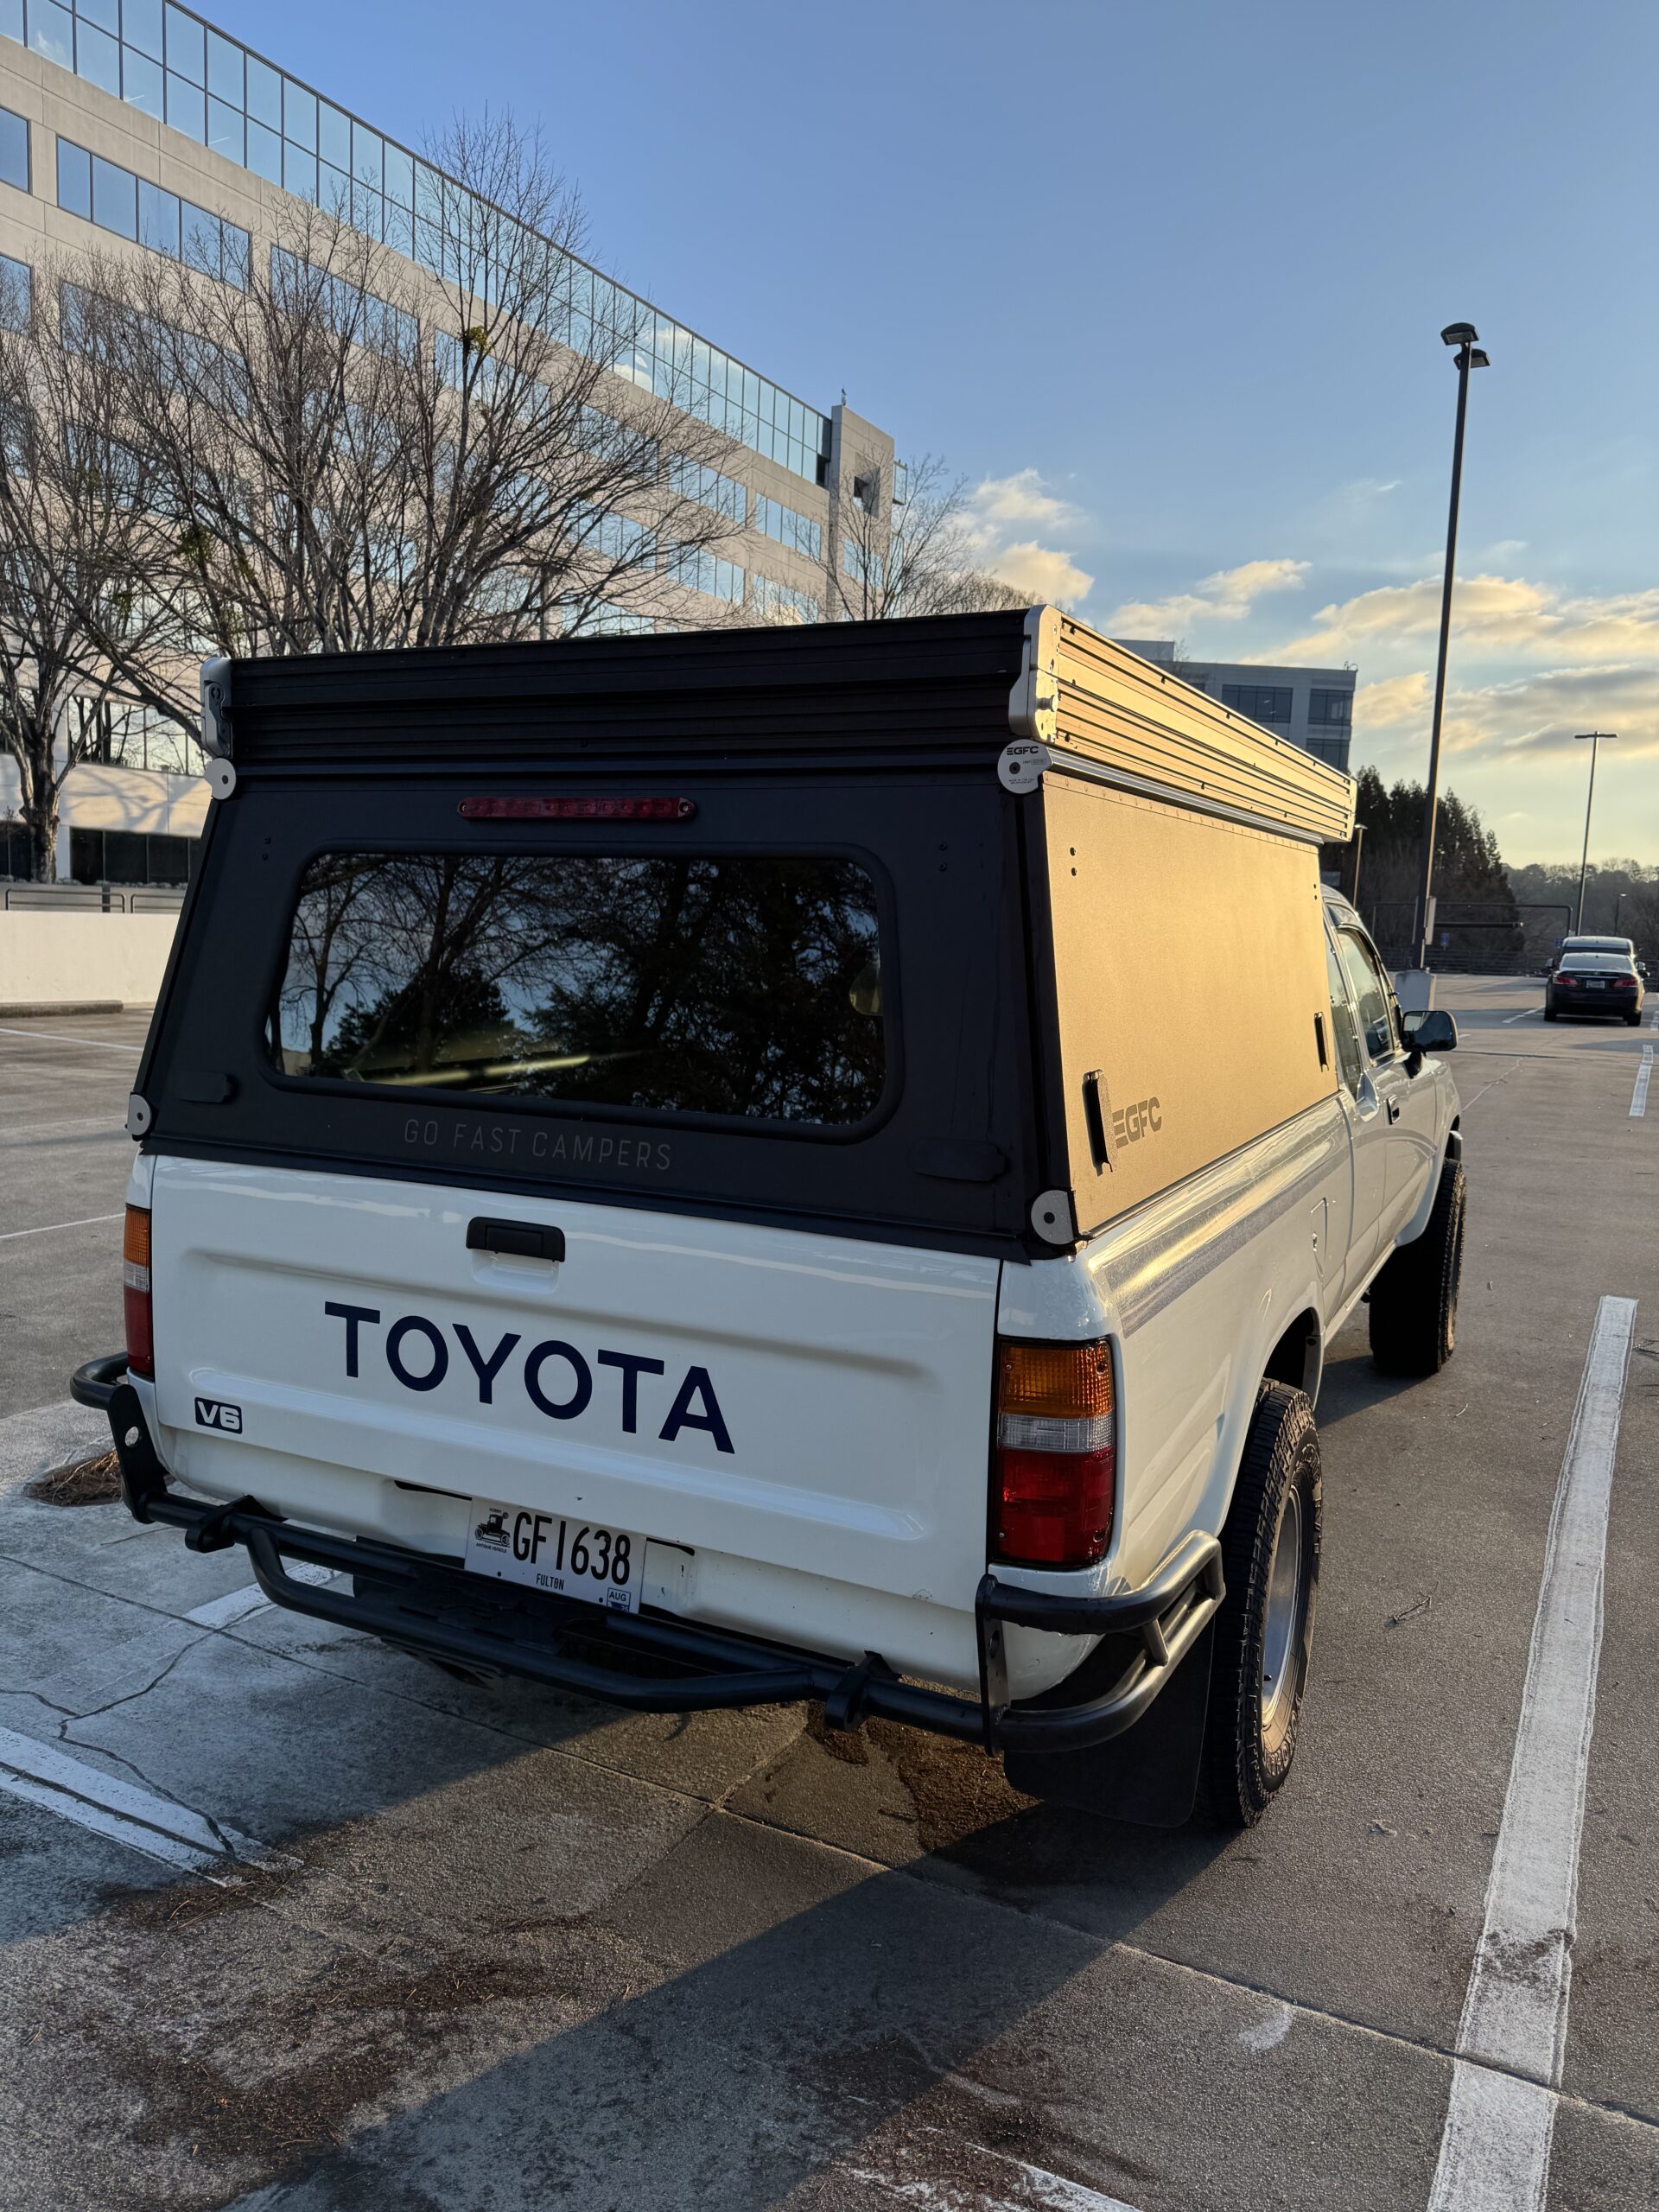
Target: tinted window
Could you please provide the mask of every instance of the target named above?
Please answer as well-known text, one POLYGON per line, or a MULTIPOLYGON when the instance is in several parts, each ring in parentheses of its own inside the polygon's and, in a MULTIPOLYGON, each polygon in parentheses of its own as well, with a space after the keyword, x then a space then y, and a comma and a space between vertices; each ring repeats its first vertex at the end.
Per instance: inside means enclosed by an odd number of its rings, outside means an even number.
POLYGON ((875 894, 868 875, 850 862, 814 857, 329 855, 312 863, 302 882, 271 1029, 272 1056, 287 1074, 469 1096, 543 1097, 579 1103, 847 1125, 868 1116, 882 1092, 885 1065, 875 894))
POLYGON ((1343 1083, 1351 1094, 1357 1094, 1363 1066, 1357 1021, 1345 979, 1335 950, 1327 939, 1326 951, 1332 1023, 1338 1069, 1343 1083))
POLYGON ((26 193, 29 188, 29 125, 25 118, 5 108, 0 108, 0 180, 26 193))
POLYGON ((1314 725, 1346 728, 1351 725, 1353 695, 1350 690, 1315 687, 1310 691, 1309 721, 1314 725))
POLYGON ((1288 722, 1292 718, 1292 692, 1289 688, 1248 684, 1223 684, 1222 699, 1224 705, 1245 714, 1263 723, 1288 722))
POLYGON ((1350 930, 1342 931, 1338 938, 1342 963, 1351 984, 1366 1049, 1373 1061, 1385 1058, 1397 1048, 1390 1006, 1391 991, 1370 946, 1350 930))

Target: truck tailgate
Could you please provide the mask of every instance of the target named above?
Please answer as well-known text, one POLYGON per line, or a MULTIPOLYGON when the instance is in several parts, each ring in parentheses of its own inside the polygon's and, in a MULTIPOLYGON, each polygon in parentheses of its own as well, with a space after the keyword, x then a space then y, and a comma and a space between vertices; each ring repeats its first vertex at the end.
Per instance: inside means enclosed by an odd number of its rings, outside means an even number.
POLYGON ((217 1495, 254 1493, 303 1520, 327 1469, 590 1519, 657 1540, 958 1609, 969 1608, 986 1558, 987 1478, 998 1262, 760 1225, 319 1172, 163 1157, 156 1160, 152 1203, 157 1410, 174 1471, 217 1495), (468 1248, 469 1224, 481 1217, 563 1232, 562 1261, 468 1248))

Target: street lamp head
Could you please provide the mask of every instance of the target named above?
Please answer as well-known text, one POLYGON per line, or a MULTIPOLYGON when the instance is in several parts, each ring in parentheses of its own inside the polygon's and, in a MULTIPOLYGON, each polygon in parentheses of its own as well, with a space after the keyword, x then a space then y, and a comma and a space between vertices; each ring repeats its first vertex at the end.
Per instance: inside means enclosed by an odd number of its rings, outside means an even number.
POLYGON ((1442 342, 1451 347, 1459 347, 1467 345, 1472 345, 1478 340, 1478 332, 1471 323, 1454 323, 1445 327, 1441 333, 1442 342))
POLYGON ((1470 353, 1470 365, 1473 368, 1479 368, 1490 365, 1490 357, 1484 350, 1475 346, 1470 353))

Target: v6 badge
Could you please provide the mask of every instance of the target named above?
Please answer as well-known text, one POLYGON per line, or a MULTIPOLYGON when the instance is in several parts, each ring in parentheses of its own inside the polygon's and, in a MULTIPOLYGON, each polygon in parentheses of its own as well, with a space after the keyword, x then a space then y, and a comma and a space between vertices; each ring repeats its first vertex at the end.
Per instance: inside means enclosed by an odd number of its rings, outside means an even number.
POLYGON ((232 1433, 241 1433, 243 1429, 242 1409, 236 1404, 197 1396, 194 1400, 195 1421, 198 1426, 232 1433))

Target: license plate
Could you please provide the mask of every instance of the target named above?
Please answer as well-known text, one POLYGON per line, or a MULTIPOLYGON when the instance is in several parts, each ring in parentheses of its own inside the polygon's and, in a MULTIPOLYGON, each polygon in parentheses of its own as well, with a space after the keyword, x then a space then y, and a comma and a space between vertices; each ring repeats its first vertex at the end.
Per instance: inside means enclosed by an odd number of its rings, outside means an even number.
POLYGON ((637 1612, 647 1539, 636 1532, 613 1529, 570 1516, 525 1509, 495 1501, 474 1499, 471 1505, 464 1563, 469 1571, 623 1612, 637 1612))
POLYGON ((1589 983, 1588 988, 1593 990, 1602 990, 1607 988, 1605 982, 1598 981, 1593 981, 1589 983))

